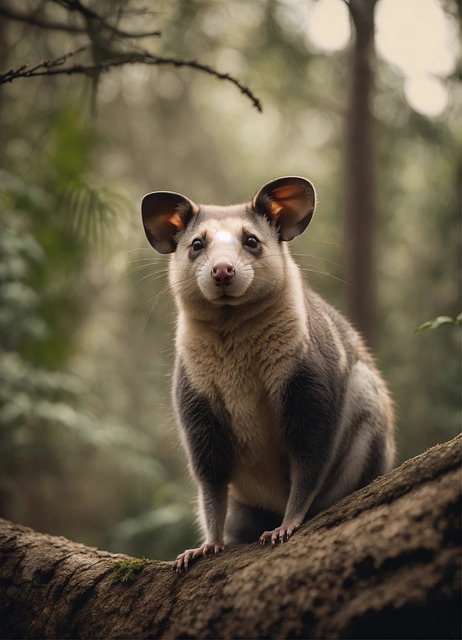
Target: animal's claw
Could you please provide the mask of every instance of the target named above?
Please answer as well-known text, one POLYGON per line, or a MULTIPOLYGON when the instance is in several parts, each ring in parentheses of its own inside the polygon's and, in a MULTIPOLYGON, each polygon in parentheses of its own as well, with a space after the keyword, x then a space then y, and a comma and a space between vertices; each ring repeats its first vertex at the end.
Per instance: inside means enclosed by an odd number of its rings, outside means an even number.
POLYGON ((189 567, 190 562, 201 557, 205 558, 210 554, 218 554, 224 550, 224 545, 220 543, 204 543, 202 546, 194 549, 189 549, 178 555, 173 565, 173 569, 176 573, 181 574, 183 570, 187 571, 189 567))
POLYGON ((288 541, 294 532, 298 529, 300 525, 296 523, 291 523, 290 525, 284 526, 282 525, 271 531, 266 531, 260 536, 259 541, 261 546, 265 545, 267 541, 271 541, 272 549, 278 545, 288 541))

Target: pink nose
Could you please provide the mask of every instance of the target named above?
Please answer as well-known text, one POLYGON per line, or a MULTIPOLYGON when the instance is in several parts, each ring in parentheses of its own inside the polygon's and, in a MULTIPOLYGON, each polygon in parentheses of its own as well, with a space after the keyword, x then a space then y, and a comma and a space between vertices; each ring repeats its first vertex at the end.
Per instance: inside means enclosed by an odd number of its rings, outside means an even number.
POLYGON ((231 282, 234 276, 235 272, 234 266, 229 263, 224 262, 222 263, 217 263, 212 267, 211 271, 211 275, 214 280, 219 287, 228 286, 231 282))

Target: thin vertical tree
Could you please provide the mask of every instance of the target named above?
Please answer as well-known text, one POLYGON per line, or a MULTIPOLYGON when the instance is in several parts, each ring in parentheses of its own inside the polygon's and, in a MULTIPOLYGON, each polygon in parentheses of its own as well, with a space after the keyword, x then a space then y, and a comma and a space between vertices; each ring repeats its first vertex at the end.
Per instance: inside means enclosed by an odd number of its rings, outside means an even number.
POLYGON ((374 89, 374 12, 377 0, 348 0, 347 4, 350 12, 354 38, 352 46, 350 67, 351 71, 348 115, 346 125, 345 176, 345 263, 346 279, 349 283, 347 305, 349 316, 371 346, 376 343, 377 309, 376 265, 375 247, 376 243, 377 208, 376 125, 372 109, 372 104, 374 89))

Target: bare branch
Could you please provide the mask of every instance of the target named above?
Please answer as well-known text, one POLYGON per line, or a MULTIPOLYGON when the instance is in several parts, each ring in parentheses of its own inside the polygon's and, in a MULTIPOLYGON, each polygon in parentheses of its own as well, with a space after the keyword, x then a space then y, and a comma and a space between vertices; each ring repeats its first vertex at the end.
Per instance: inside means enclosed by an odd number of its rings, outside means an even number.
MULTIPOLYGON (((62 31, 75 34, 85 34, 91 39, 91 44, 53 59, 42 61, 32 67, 25 65, 0 73, 0 85, 5 84, 17 79, 44 76, 80 74, 90 76, 94 79, 101 73, 117 67, 129 64, 162 65, 170 65, 178 68, 187 67, 198 70, 235 85, 243 95, 247 96, 258 111, 262 111, 262 104, 247 87, 234 77, 227 73, 221 73, 212 67, 196 61, 172 57, 161 57, 140 49, 133 51, 121 50, 108 44, 116 37, 120 46, 130 39, 161 35, 159 31, 130 32, 114 25, 133 13, 133 8, 123 7, 117 13, 106 16, 101 15, 78 0, 49 0, 52 4, 57 5, 66 11, 69 16, 73 14, 82 21, 80 27, 76 19, 70 23, 54 21, 45 18, 36 11, 27 13, 16 10, 3 1, 0 5, 0 16, 46 29, 62 31), (92 63, 67 65, 68 60, 86 49, 91 50, 93 57, 92 63), (96 42, 92 35, 95 32, 99 34, 96 42), (106 36, 101 40, 101 32, 106 36)), ((137 14, 143 14, 147 11, 138 9, 137 14)))
POLYGON ((204 72, 217 78, 231 83, 238 88, 243 95, 247 96, 258 111, 262 112, 262 105, 259 99, 244 85, 234 77, 227 73, 222 73, 210 66, 195 61, 171 57, 165 57, 155 56, 147 52, 121 54, 119 57, 92 64, 76 64, 72 66, 64 66, 68 59, 90 47, 83 47, 52 60, 46 60, 32 67, 24 65, 16 69, 12 69, 0 75, 0 85, 8 83, 19 78, 26 78, 43 76, 66 75, 72 75, 79 74, 92 76, 96 73, 106 72, 113 68, 131 64, 162 65, 169 65, 179 68, 186 67, 204 72))
MULTIPOLYGON (((160 37, 161 33, 159 30, 148 32, 132 32, 126 31, 112 25, 103 17, 93 10, 86 7, 78 0, 51 0, 54 2, 62 6, 67 10, 71 12, 76 12, 82 16, 87 20, 94 20, 98 22, 103 29, 105 29, 119 37, 126 38, 140 38, 153 36, 160 37)), ((125 11, 123 8, 120 13, 120 17, 124 17, 125 11)))
POLYGON ((0 7, 0 15, 6 18, 17 22, 21 22, 46 29, 54 30, 58 30, 70 33, 81 34, 86 32, 85 28, 74 25, 70 25, 63 23, 44 20, 34 13, 34 14, 15 11, 10 7, 3 4, 0 7))
MULTIPOLYGON (((61 31, 76 34, 82 34, 87 33, 87 29, 83 26, 73 25, 41 18, 36 12, 28 13, 17 11, 10 6, 3 4, 0 7, 0 15, 11 20, 28 24, 45 29, 61 31)), ((112 33, 121 38, 128 38, 137 39, 147 37, 160 37, 161 33, 159 30, 138 32, 132 32, 123 30, 108 23, 106 19, 86 8, 81 3, 67 2, 64 0, 53 0, 58 4, 62 6, 69 11, 78 11, 80 15, 87 19, 92 19, 97 20, 102 28, 112 33)))
MULTIPOLYGON (((56 75, 56 67, 60 67, 65 64, 68 59, 75 56, 90 47, 88 46, 83 46, 72 52, 70 52, 52 60, 45 60, 30 68, 27 64, 22 65, 18 68, 10 70, 4 73, 0 74, 0 85, 8 83, 18 78, 22 78, 33 77, 41 75, 56 75)), ((61 69, 59 73, 66 73, 66 69, 61 69)))

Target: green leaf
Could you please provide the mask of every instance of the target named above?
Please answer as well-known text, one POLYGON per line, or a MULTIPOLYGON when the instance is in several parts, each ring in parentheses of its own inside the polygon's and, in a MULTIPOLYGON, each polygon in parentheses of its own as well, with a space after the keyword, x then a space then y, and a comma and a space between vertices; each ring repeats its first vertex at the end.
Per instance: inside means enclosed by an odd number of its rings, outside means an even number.
POLYGON ((420 333, 420 332, 428 329, 433 330, 443 325, 450 324, 458 325, 462 324, 462 313, 454 319, 448 316, 439 316, 432 321, 428 321, 419 326, 415 331, 415 333, 420 333))

